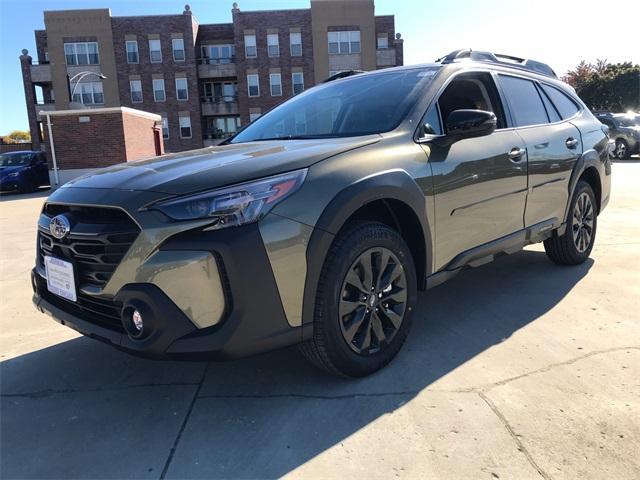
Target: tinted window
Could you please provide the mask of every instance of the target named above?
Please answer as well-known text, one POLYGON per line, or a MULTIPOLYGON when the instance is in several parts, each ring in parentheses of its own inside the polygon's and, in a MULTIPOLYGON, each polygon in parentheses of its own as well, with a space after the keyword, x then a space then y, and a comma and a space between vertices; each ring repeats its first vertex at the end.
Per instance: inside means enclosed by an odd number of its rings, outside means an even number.
POLYGON ((543 101, 546 110, 549 118, 551 122, 557 122, 561 120, 561 118, 556 109, 549 99, 545 93, 541 93, 541 97, 543 101))
POLYGON ((535 84, 531 81, 519 78, 501 75, 500 80, 511 107, 516 125, 521 127, 531 125, 545 124, 549 122, 544 105, 536 88, 535 84))
POLYGON ((425 133, 429 134, 442 135, 442 130, 439 115, 437 104, 433 104, 425 116, 423 120, 423 125, 431 127, 425 129, 425 133))
POLYGON ((565 94, 553 87, 543 84, 542 87, 544 91, 549 97, 557 109, 563 119, 566 119, 571 117, 577 113, 579 109, 575 103, 565 94))
POLYGON ((29 165, 31 160, 31 153, 8 153, 6 154, 0 155, 0 167, 4 167, 23 166, 29 165))

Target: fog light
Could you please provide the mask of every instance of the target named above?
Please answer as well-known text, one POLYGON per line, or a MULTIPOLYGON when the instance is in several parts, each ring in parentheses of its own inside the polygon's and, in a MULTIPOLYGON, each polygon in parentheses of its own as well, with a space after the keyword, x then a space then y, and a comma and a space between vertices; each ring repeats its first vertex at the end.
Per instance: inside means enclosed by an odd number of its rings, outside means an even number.
POLYGON ((134 310, 132 314, 132 322, 137 331, 140 332, 143 330, 143 321, 142 316, 138 310, 134 310))

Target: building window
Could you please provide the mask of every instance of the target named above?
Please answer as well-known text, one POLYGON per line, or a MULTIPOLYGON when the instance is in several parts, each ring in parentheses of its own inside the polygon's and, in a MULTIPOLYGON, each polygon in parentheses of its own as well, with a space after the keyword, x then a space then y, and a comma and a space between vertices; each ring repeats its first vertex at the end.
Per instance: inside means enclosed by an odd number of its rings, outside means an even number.
POLYGON ((104 104, 103 87, 102 82, 83 82, 74 86, 73 102, 88 105, 95 104, 99 105, 104 104))
POLYGON ((267 35, 268 57, 279 57, 280 53, 279 52, 279 38, 278 34, 269 34, 267 35))
POLYGON ((154 100, 157 102, 164 102, 166 99, 164 79, 153 79, 153 84, 154 100))
POLYGON ((342 31, 338 32, 328 32, 329 54, 349 54, 360 53, 361 49, 360 44, 360 31, 342 31))
POLYGON ((162 122, 162 134, 164 140, 169 139, 169 129, 168 120, 167 118, 163 116, 161 120, 162 122))
POLYGON ((180 137, 184 139, 190 138, 192 137, 191 124, 190 116, 185 116, 181 115, 179 118, 180 133, 180 137))
POLYGON ((244 35, 245 49, 245 58, 253 58, 257 57, 256 36, 254 35, 244 35))
POLYGON ((184 61, 185 59, 184 40, 181 38, 172 39, 173 57, 174 61, 184 61))
POLYGON ((291 56, 302 56, 302 41, 301 32, 295 33, 290 33, 290 52, 291 56))
POLYGON ((215 103, 222 102, 235 102, 237 98, 237 82, 204 82, 204 96, 203 100, 210 103, 215 102, 215 103))
POLYGON ((384 33, 386 34, 379 34, 377 38, 377 49, 388 49, 389 47, 388 38, 388 34, 384 33))
POLYGON ((188 100, 188 86, 186 78, 176 78, 175 82, 176 84, 176 96, 178 100, 184 100, 182 101, 188 100))
POLYGON ((280 73, 276 73, 274 74, 270 74, 270 86, 271 96, 282 96, 282 92, 281 75, 280 73))
POLYGON ((67 65, 99 65, 99 59, 98 46, 97 42, 77 42, 75 43, 65 43, 64 46, 65 56, 67 65))
POLYGON ((250 113, 250 122, 252 122, 259 118, 261 115, 261 113, 250 113))
POLYGON ((235 45, 225 44, 223 45, 205 45, 201 47, 202 58, 200 63, 207 64, 228 64, 234 61, 235 53, 235 45))
POLYGON ((240 126, 240 117, 236 116, 231 117, 207 117, 207 128, 206 135, 215 138, 225 138, 234 134, 240 126))
POLYGON ((304 77, 302 72, 293 72, 292 75, 293 94, 296 95, 300 93, 304 90, 304 77))
POLYGON ((131 80, 130 85, 131 99, 132 103, 141 103, 143 100, 142 85, 141 80, 131 80))
POLYGON ((161 42, 159 39, 149 39, 150 63, 162 63, 161 42))
POLYGON ((259 97, 260 95, 259 80, 259 76, 256 74, 247 75, 248 93, 248 97, 259 97))
POLYGON ((138 45, 137 41, 126 41, 127 63, 131 64, 135 64, 139 63, 138 45))

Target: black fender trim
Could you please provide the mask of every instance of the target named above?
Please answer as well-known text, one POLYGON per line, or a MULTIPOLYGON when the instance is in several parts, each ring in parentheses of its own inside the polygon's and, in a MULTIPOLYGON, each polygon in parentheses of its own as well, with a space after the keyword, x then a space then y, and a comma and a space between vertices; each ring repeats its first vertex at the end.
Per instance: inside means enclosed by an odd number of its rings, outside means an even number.
MULTIPOLYGON (((601 192, 604 192, 604 185, 603 178, 605 166, 601 160, 597 151, 593 149, 589 149, 581 155, 574 166, 569 180, 568 189, 568 196, 567 203, 565 207, 564 224, 568 221, 569 209, 578 180, 587 169, 591 167, 594 167, 598 173, 601 192)), ((603 196, 600 200, 601 203, 598 207, 598 211, 601 211, 607 199, 603 196)))
MULTIPOLYGON (((316 224, 308 244, 306 256, 307 264, 307 272, 304 292, 302 322, 306 324, 313 322, 316 294, 320 275, 328 251, 336 235, 351 216, 359 209, 367 204, 377 200, 394 200, 402 202, 411 208, 420 222, 425 246, 425 263, 424 270, 428 276, 431 272, 432 261, 431 242, 431 233, 427 220, 425 194, 409 174, 403 170, 392 170, 361 179, 342 190, 326 207, 316 224)), ((419 282, 425 280, 418 278, 419 282)))

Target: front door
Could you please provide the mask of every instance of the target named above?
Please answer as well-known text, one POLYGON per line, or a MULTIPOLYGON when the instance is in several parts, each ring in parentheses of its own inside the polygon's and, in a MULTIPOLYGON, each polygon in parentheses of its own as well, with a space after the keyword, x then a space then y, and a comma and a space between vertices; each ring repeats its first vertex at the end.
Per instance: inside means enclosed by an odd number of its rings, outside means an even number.
POLYGON ((435 270, 443 268, 458 254, 523 229, 523 220, 527 191, 527 162, 524 142, 513 129, 506 129, 505 113, 492 76, 485 72, 459 74, 447 87, 423 122, 431 124, 435 134, 446 134, 446 118, 452 111, 460 109, 476 109, 494 112, 498 118, 498 128, 492 135, 461 140, 448 147, 440 147, 432 143, 423 144, 432 170, 435 208, 435 270))

